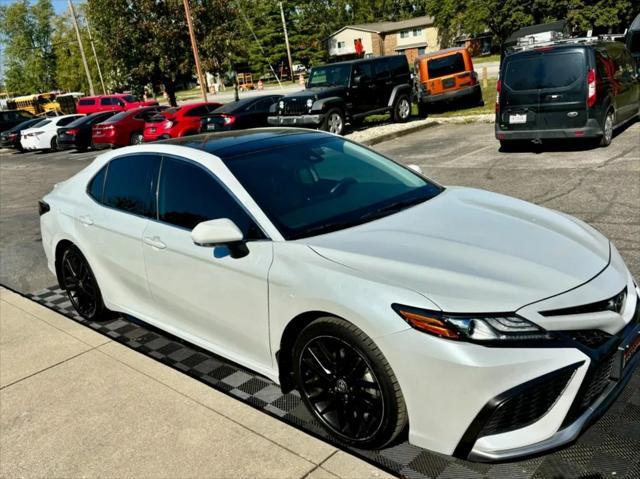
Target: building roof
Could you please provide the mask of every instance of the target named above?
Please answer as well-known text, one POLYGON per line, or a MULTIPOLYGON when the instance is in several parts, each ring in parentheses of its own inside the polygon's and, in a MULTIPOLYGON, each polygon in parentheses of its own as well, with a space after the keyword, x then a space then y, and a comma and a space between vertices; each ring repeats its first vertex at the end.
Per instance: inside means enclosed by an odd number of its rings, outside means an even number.
POLYGON ((430 16, 423 16, 421 17, 417 17, 406 20, 394 22, 382 22, 361 24, 351 25, 347 25, 332 34, 331 37, 341 32, 346 29, 350 29, 366 31, 376 33, 386 33, 417 27, 430 25, 434 23, 434 18, 430 16))
POLYGON ((427 42, 422 41, 424 42, 420 42, 409 44, 405 44, 396 46, 394 50, 398 51, 415 48, 425 47, 427 46, 427 42))

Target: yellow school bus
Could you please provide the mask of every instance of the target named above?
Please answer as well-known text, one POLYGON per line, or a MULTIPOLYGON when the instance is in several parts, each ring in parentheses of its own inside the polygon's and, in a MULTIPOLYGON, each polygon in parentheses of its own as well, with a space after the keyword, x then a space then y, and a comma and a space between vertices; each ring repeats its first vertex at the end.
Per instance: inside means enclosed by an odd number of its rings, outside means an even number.
POLYGON ((52 111, 60 111, 60 105, 54 101, 56 95, 53 93, 44 93, 42 94, 29 95, 13 98, 17 109, 27 110, 34 115, 45 113, 52 111))

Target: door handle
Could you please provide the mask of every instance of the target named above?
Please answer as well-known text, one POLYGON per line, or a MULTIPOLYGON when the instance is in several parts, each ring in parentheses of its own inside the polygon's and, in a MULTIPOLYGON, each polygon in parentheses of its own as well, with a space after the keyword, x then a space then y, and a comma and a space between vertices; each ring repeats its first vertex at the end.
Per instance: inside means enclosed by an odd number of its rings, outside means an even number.
POLYGON ((157 236, 152 237, 146 236, 143 239, 144 243, 158 249, 162 249, 166 248, 166 244, 160 240, 161 239, 157 236))
POLYGON ((94 223, 91 217, 87 215, 82 215, 84 216, 80 216, 78 219, 83 225, 88 226, 93 225, 94 223))

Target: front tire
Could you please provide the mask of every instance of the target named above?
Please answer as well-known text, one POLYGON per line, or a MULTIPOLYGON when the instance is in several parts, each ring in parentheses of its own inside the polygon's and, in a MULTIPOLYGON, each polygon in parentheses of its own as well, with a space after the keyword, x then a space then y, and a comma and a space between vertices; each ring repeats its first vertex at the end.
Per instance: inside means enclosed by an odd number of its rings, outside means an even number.
POLYGON ((325 117, 321 128, 325 131, 327 131, 338 135, 342 135, 344 130, 345 120, 343 112, 339 108, 336 108, 329 110, 325 117))
POLYGON ((394 441, 405 428, 407 423, 407 411, 399 384, 387 360, 371 339, 354 325, 335 317, 324 317, 311 322, 300 334, 294 346, 292 357, 293 374, 303 401, 311 413, 327 430, 332 436, 342 443, 364 449, 380 448, 394 441))
POLYGON ((77 313, 85 319, 91 321, 99 321, 111 318, 111 312, 105 307, 97 281, 86 259, 75 245, 69 245, 62 254, 60 266, 60 283, 62 288, 66 290, 69 299, 77 313))
POLYGON ((58 147, 57 136, 55 136, 51 139, 50 144, 50 151, 54 152, 58 150, 58 147))
POLYGON ((401 94, 396 100, 393 106, 392 111, 392 120, 397 123, 400 122, 406 122, 409 118, 411 114, 411 103, 409 95, 405 94, 401 94))
POLYGON ((610 145, 612 141, 613 135, 613 128, 614 116, 613 111, 609 110, 606 115, 604 119, 603 126, 603 133, 601 137, 599 145, 602 147, 606 147, 610 145))

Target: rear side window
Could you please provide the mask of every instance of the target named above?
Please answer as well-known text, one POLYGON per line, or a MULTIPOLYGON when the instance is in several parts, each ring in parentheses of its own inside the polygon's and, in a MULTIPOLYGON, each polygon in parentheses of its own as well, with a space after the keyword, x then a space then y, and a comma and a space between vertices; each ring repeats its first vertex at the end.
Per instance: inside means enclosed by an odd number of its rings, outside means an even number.
POLYGON ((106 176, 107 166, 105 166, 95 175, 88 185, 87 191, 90 196, 95 200, 100 203, 102 203, 103 195, 104 181, 106 176))
POLYGON ((80 99, 78 103, 80 105, 94 105, 95 103, 95 99, 80 99))
POLYGON ((103 197, 103 203, 114 208, 142 216, 155 217, 155 201, 152 193, 155 189, 155 182, 157 178, 160 161, 159 157, 155 155, 132 155, 115 159, 109 163, 103 197))
POLYGON ((204 104, 203 106, 196 107, 192 109, 185 113, 186 118, 187 117, 197 117, 205 115, 207 112, 207 108, 204 104))
POLYGON ((517 57, 507 60, 504 77, 504 83, 514 90, 526 90, 560 88, 568 86, 580 79, 586 78, 586 71, 583 53, 575 52, 541 53, 517 57))
POLYGON ((427 65, 428 69, 428 75, 430 79, 456 74, 465 71, 464 59, 462 53, 454 54, 439 58, 434 58, 428 61, 427 65))
POLYGON ((115 123, 127 117, 131 114, 131 111, 123 111, 117 114, 116 114, 104 121, 104 123, 115 123))
POLYGON ((385 58, 373 62, 374 71, 375 79, 384 79, 390 77, 390 71, 388 65, 387 59, 385 58))
POLYGON ((388 59, 388 67, 391 72, 391 75, 403 75, 409 73, 408 63, 405 54, 399 54, 395 56, 388 59))
POLYGON ((110 97, 100 98, 100 104, 103 105, 110 105, 114 104, 113 99, 110 97))
POLYGON ((57 124, 57 126, 65 126, 79 118, 80 117, 69 117, 61 119, 57 124))
POLYGON ((224 187, 210 174, 200 167, 186 161, 169 158, 164 158, 163 163, 159 188, 158 203, 159 220, 191 230, 200 222, 214 219, 229 218, 237 225, 247 239, 255 239, 262 236, 250 217, 224 187))

